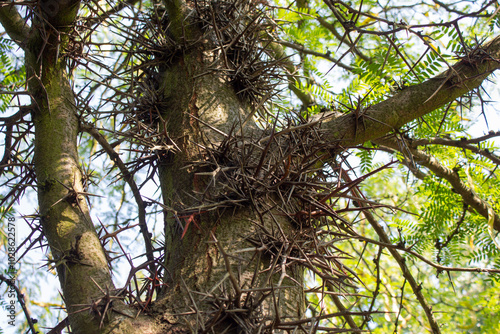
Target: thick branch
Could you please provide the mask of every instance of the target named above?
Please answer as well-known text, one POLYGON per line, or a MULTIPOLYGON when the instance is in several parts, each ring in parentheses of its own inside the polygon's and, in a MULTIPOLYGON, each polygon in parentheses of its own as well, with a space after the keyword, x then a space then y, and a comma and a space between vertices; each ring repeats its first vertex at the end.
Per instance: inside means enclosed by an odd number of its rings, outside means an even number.
POLYGON ((444 73, 417 85, 406 88, 392 97, 368 108, 359 113, 352 113, 323 122, 322 127, 325 131, 326 139, 347 146, 355 145, 379 138, 392 131, 403 126, 409 122, 427 114, 480 86, 483 81, 494 71, 500 67, 500 37, 496 37, 475 54, 470 55, 471 62, 461 61, 444 73))
POLYGON ((25 42, 29 35, 29 27, 24 19, 20 15, 15 6, 14 3, 8 3, 2 2, 0 5, 0 22, 11 39, 17 44, 21 47, 24 47, 23 42, 25 42))
POLYGON ((80 4, 80 0, 53 0, 51 1, 40 1, 39 4, 45 23, 49 23, 52 27, 58 30, 65 29, 69 27, 73 23, 77 16, 80 4))
POLYGON ((164 0, 164 2, 168 15, 170 22, 170 29, 176 42, 180 43, 184 42, 191 37, 189 32, 188 34, 188 24, 190 23, 185 21, 188 19, 189 9, 184 0, 164 0))
MULTIPOLYGON (((444 138, 436 137, 431 138, 421 139, 411 142, 411 148, 417 148, 417 146, 430 145, 439 145, 456 147, 465 149, 478 154, 485 157, 490 160, 495 164, 500 165, 500 158, 488 150, 486 149, 482 149, 475 145, 471 144, 471 141, 465 139, 455 140, 444 138)), ((493 132, 488 135, 482 138, 490 138, 496 135, 500 135, 500 132, 493 132)), ((477 142, 476 140, 472 140, 472 142, 477 142)))
POLYGON ((115 296, 115 290, 106 254, 93 225, 86 199, 89 194, 85 190, 82 172, 80 167, 77 143, 78 133, 78 116, 76 110, 74 95, 67 71, 66 59, 58 56, 59 47, 64 45, 67 35, 59 34, 55 29, 66 30, 76 14, 78 3, 73 0, 58 0, 61 6, 52 8, 47 2, 42 15, 50 16, 50 8, 54 14, 46 24, 45 28, 51 27, 47 40, 43 40, 41 31, 34 32, 26 48, 25 58, 29 92, 33 100, 32 117, 35 129, 34 142, 34 161, 39 208, 39 213, 44 235, 50 248, 53 268, 57 270, 63 296, 73 333, 83 334, 92 333, 130 333, 138 328, 139 318, 134 318, 136 312, 124 304, 121 297, 115 296), (111 308, 106 300, 114 300, 111 308))

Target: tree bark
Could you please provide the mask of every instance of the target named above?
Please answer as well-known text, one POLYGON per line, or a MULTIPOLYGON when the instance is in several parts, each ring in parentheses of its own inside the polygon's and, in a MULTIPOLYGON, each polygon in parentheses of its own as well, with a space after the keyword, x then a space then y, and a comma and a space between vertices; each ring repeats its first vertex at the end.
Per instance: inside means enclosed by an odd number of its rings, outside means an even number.
POLYGON ((74 96, 66 69, 66 60, 62 55, 68 41, 65 35, 66 29, 75 19, 78 8, 78 2, 56 1, 52 3, 46 2, 42 8, 45 18, 30 32, 25 49, 25 63, 33 108, 32 117, 35 127, 35 147, 34 162, 38 191, 39 213, 44 235, 47 239, 51 252, 50 266, 57 269, 63 295, 73 333, 134 333, 140 327, 146 332, 153 333, 152 324, 141 318, 135 319, 136 313, 129 309, 116 294, 106 256, 90 217, 86 197, 83 175, 80 168, 77 147, 77 140, 79 125, 74 96))
POLYGON ((332 142, 337 142, 341 145, 350 146, 360 144, 380 138, 412 121, 429 113, 453 101, 480 86, 487 77, 500 67, 500 37, 496 37, 488 43, 476 49, 476 51, 470 54, 447 71, 422 83, 405 88, 391 97, 375 105, 324 122, 325 137, 332 142))
POLYGON ((182 320, 169 316, 171 322, 183 322, 195 332, 212 330, 228 333, 252 332, 251 328, 279 328, 279 322, 294 319, 300 319, 304 310, 304 298, 302 290, 302 271, 298 268, 287 265, 287 271, 277 272, 271 251, 287 252, 286 240, 296 231, 291 222, 287 217, 268 214, 262 217, 250 203, 220 205, 215 209, 209 205, 218 190, 217 173, 211 173, 191 165, 202 160, 225 139, 225 134, 257 131, 255 126, 247 123, 245 129, 233 128, 251 114, 251 105, 238 97, 231 85, 219 76, 212 74, 206 75, 211 58, 206 56, 209 46, 203 45, 186 55, 162 74, 163 95, 169 106, 169 110, 161 115, 170 139, 179 150, 175 153, 167 153, 159 164, 160 179, 165 211, 165 263, 167 288, 163 292, 158 308, 164 314, 183 314, 182 320), (280 240, 283 250, 271 250, 261 245, 256 247, 255 240, 271 237, 280 240))

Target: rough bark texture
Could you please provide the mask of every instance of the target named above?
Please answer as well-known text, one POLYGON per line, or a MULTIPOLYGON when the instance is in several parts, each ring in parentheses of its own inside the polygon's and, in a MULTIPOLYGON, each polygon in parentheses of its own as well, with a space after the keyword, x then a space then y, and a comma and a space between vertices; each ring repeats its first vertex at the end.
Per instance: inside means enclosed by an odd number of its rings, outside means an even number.
MULTIPOLYGON (((210 63, 210 50, 216 48, 212 41, 207 41, 197 28, 189 24, 185 3, 180 0, 165 1, 171 22, 171 33, 179 45, 191 39, 200 41, 176 59, 174 64, 162 66, 160 87, 170 108, 161 115, 165 132, 180 150, 167 153, 159 163, 160 179, 165 210, 165 249, 166 287, 156 307, 164 324, 171 326, 171 333, 192 332, 213 328, 215 332, 239 333, 254 313, 261 317, 254 317, 270 330, 291 318, 300 319, 304 311, 301 270, 288 267, 286 272, 273 271, 277 265, 270 260, 285 261, 285 255, 271 257, 270 253, 287 254, 287 236, 292 235, 296 228, 284 214, 261 216, 259 209, 247 203, 241 207, 232 206, 211 211, 202 209, 185 211, 203 203, 203 191, 215 180, 190 167, 192 161, 204 158, 205 148, 218 145, 229 132, 242 130, 232 126, 247 120, 252 111, 250 106, 239 98, 228 83, 214 74, 205 75, 210 63), (258 248, 252 240, 258 240, 264 235, 281 243, 280 249, 258 248), (267 301, 260 302, 267 295, 267 301)), ((33 119, 35 126, 35 165, 41 221, 59 277, 73 333, 158 333, 167 331, 155 322, 153 317, 138 317, 118 299, 110 300, 111 310, 100 328, 101 319, 96 314, 106 306, 105 293, 115 291, 106 257, 89 215, 77 151, 78 120, 66 64, 60 53, 65 47, 64 29, 74 21, 78 6, 76 1, 42 1, 40 5, 44 20, 28 33, 27 26, 13 7, 0 6, 0 19, 10 37, 24 48, 29 89, 33 99, 33 119)), ((496 38, 479 52, 442 75, 403 90, 387 100, 360 112, 342 116, 323 122, 324 137, 343 145, 352 145, 378 138, 478 87, 487 76, 500 67, 500 38, 496 38)), ((244 130, 250 132, 256 129, 248 123, 244 130)))

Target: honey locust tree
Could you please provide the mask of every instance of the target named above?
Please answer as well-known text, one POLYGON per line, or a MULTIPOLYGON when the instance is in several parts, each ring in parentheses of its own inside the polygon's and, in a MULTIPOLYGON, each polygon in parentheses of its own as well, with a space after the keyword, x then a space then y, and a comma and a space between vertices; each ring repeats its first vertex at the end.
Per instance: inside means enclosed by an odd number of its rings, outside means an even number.
MULTIPOLYGON (((486 83, 500 66, 499 11, 497 1, 385 1, 267 1, 217 0, 113 1, 43 0, 32 2, 1 1, 3 101, 4 154, 2 160, 2 211, 5 218, 15 215, 15 203, 25 195, 36 191, 39 209, 24 218, 33 231, 17 250, 18 256, 40 245, 47 250, 47 267, 57 272, 67 317, 49 332, 56 333, 67 327, 74 333, 277 333, 350 332, 424 329, 431 333, 456 332, 453 321, 474 331, 496 330, 499 309, 483 300, 462 299, 482 307, 463 311, 476 314, 476 322, 462 324, 453 315, 461 301, 440 292, 433 274, 445 272, 451 283, 485 298, 499 289, 494 280, 500 265, 495 235, 500 229, 497 195, 498 159, 492 139, 499 135, 486 104, 495 88, 486 83), (477 110, 491 128, 470 131, 477 110)), ((29 331, 42 331, 26 307, 29 331)), ((0 277, 5 283, 23 286, 23 269, 16 283, 0 277)))

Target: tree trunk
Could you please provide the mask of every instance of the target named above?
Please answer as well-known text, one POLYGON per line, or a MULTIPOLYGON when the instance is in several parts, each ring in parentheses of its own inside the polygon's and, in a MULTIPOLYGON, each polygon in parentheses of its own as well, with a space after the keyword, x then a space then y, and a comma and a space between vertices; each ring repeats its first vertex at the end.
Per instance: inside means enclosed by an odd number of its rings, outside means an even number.
MULTIPOLYGON (((205 48, 197 49, 186 55, 162 74, 163 81, 161 85, 168 110, 161 115, 170 140, 169 145, 178 148, 175 152, 165 153, 159 165, 161 187, 164 200, 165 216, 165 281, 167 285, 162 294, 163 298, 158 309, 165 314, 182 314, 182 318, 169 317, 169 321, 182 323, 195 332, 213 330, 218 333, 251 333, 260 330, 280 332, 280 323, 301 317, 304 310, 304 296, 302 291, 303 271, 286 261, 292 247, 287 241, 296 231, 291 221, 275 208, 271 210, 272 204, 257 206, 250 199, 239 201, 225 197, 227 184, 220 181, 223 171, 218 170, 211 157, 219 155, 231 135, 237 137, 242 131, 249 137, 260 131, 250 121, 243 130, 238 127, 251 113, 251 105, 236 94, 233 87, 219 76, 208 73, 210 61, 205 48)), ((237 145, 230 149, 238 149, 237 145)))

